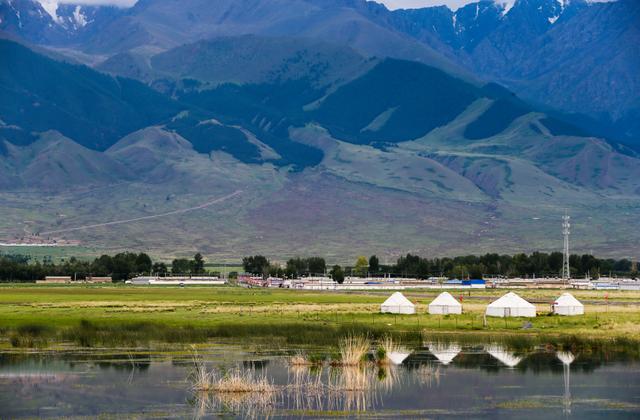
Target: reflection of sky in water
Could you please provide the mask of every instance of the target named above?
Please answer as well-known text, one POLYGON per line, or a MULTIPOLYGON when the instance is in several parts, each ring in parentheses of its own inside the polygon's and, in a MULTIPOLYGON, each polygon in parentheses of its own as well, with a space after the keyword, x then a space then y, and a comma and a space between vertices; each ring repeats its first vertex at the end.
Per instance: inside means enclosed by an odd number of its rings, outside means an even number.
POLYGON ((588 418, 640 416, 640 362, 610 360, 605 363, 590 357, 547 351, 523 354, 492 346, 468 348, 430 343, 413 353, 399 366, 340 369, 326 367, 314 370, 306 367, 289 367, 284 356, 256 356, 233 349, 217 348, 201 352, 211 366, 254 366, 257 372, 265 372, 282 390, 275 395, 216 396, 192 394, 187 377, 191 369, 189 356, 79 353, 14 355, 0 353, 0 418, 30 417, 91 416, 105 414, 151 417, 207 417, 225 412, 259 417, 266 414, 287 417, 302 416, 306 410, 350 411, 354 415, 361 411, 399 417, 455 415, 462 417, 588 418))

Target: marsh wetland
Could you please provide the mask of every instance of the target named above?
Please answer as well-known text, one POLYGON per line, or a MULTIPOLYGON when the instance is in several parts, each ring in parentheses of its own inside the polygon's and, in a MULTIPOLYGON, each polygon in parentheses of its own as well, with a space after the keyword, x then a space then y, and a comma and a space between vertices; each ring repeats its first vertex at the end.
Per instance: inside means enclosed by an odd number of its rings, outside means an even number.
POLYGON ((370 361, 352 366, 341 366, 331 363, 331 348, 270 349, 265 346, 242 346, 226 344, 208 344, 197 349, 199 363, 222 376, 240 373, 248 377, 266 381, 268 388, 248 389, 242 392, 197 389, 193 349, 177 348, 152 351, 136 349, 77 349, 25 352, 3 352, 0 356, 0 418, 62 417, 145 418, 273 417, 278 418, 344 416, 362 416, 404 418, 453 416, 464 418, 513 417, 540 418, 596 418, 601 417, 636 418, 640 413, 640 362, 636 349, 585 348, 581 351, 557 350, 550 345, 514 350, 499 344, 461 344, 454 342, 426 342, 408 349, 400 364, 380 364, 370 361), (291 358, 303 351, 325 356, 326 360, 309 364, 293 364, 291 358))
POLYGON ((245 418, 354 417, 419 418, 424 417, 499 418, 637 418, 640 414, 640 294, 632 293, 575 292, 587 307, 584 317, 543 316, 556 291, 522 291, 523 296, 536 303, 539 315, 536 319, 481 319, 485 304, 505 291, 478 291, 464 297, 464 315, 429 316, 424 309, 436 292, 408 291, 407 296, 418 305, 418 315, 400 316, 376 313, 385 296, 377 293, 328 293, 228 288, 164 288, 7 286, 0 289, 0 418, 211 418, 218 417, 245 418))

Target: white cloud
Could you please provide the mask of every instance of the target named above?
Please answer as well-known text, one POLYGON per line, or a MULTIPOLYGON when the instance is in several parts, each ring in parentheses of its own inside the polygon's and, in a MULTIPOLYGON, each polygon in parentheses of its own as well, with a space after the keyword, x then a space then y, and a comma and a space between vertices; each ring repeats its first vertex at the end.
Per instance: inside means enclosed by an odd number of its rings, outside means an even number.
POLYGON ((120 7, 130 7, 134 5, 138 0, 37 0, 46 8, 53 8, 53 10, 57 9, 57 5, 60 4, 88 5, 112 5, 120 7))
MULTIPOLYGON (((94 6, 99 5, 109 5, 126 8, 134 5, 138 0, 36 0, 41 4, 43 8, 52 18, 55 22, 60 23, 60 19, 57 14, 57 11, 60 4, 85 5, 90 5, 94 6)), ((77 15, 81 15, 79 9, 77 8, 74 15, 79 23, 77 15)), ((86 22, 83 17, 84 23, 80 25, 83 26, 86 22)))
MULTIPOLYGON (((383 4, 391 10, 400 9, 405 9, 420 8, 424 7, 446 5, 452 10, 456 10, 465 5, 471 3, 475 3, 481 0, 368 0, 371 1, 376 1, 383 4)), ((504 4, 511 7, 517 0, 494 0, 500 4, 504 4)), ((599 2, 607 2, 618 1, 616 0, 586 0, 593 3, 599 2)))

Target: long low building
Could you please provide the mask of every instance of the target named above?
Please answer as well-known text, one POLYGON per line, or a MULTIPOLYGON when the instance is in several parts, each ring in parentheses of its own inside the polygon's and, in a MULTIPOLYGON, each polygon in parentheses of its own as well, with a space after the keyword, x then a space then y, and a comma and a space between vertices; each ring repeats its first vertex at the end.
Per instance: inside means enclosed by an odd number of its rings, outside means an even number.
POLYGON ((176 286, 189 285, 223 285, 227 283, 226 279, 221 279, 215 276, 194 276, 190 277, 186 276, 169 276, 165 277, 155 276, 139 276, 125 282, 128 284, 139 285, 172 285, 176 286))
POLYGON ((38 284, 63 284, 69 283, 73 282, 71 276, 45 276, 45 280, 36 280, 37 285, 38 284))

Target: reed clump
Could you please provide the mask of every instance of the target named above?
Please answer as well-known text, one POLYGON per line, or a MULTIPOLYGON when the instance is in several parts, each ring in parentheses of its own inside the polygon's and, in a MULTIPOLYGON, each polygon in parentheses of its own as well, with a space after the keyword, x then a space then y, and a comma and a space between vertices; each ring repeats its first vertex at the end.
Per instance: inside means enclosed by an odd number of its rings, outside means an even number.
POLYGON ((220 393, 269 393, 277 391, 275 387, 264 374, 258 374, 252 369, 241 369, 237 367, 223 374, 215 369, 210 372, 210 382, 209 391, 220 393))
POLYGON ((265 374, 257 374, 253 368, 249 369, 242 369, 239 367, 223 372, 215 368, 209 370, 194 349, 194 368, 191 375, 192 381, 192 390, 200 392, 229 393, 270 393, 276 391, 276 387, 268 379, 265 374))
POLYGON ((289 364, 292 366, 321 366, 324 362, 324 357, 316 355, 309 355, 300 351, 295 354, 289 359, 289 364))
POLYGON ((357 366, 365 360, 370 348, 370 342, 367 336, 349 335, 349 336, 342 338, 339 343, 339 361, 333 364, 344 366, 357 366))

